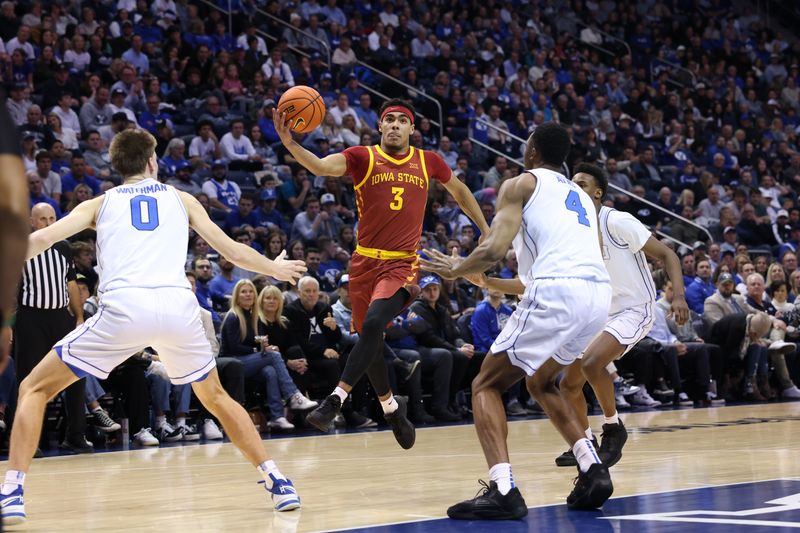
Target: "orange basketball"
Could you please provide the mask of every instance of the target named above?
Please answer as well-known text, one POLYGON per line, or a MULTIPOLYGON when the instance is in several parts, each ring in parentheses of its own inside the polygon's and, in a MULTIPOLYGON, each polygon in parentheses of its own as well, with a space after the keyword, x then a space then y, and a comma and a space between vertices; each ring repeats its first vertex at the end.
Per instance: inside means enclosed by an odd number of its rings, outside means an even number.
POLYGON ((322 122, 326 112, 324 100, 315 89, 307 86, 294 86, 286 91, 280 98, 277 109, 279 113, 285 113, 287 123, 292 130, 302 133, 307 133, 317 128, 322 122))

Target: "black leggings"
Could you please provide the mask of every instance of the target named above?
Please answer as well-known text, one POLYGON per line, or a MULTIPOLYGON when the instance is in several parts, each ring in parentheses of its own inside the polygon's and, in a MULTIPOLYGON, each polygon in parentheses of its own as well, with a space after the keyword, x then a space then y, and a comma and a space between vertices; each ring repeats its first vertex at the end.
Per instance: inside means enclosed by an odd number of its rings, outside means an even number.
POLYGON ((384 333, 387 324, 402 311, 409 297, 409 293, 404 289, 400 289, 392 297, 373 301, 369 307, 362 325, 359 339, 351 351, 341 377, 341 381, 353 387, 366 372, 376 394, 380 397, 388 394, 391 390, 388 377, 388 372, 383 355, 384 333))

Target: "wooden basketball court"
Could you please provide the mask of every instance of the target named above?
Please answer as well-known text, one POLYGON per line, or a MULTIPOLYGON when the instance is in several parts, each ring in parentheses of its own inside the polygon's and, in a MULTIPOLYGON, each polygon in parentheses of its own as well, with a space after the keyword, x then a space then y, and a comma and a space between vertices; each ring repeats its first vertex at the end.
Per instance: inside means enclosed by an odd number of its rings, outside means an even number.
MULTIPOLYGON (((26 484, 27 524, 16 529, 31 531, 320 531, 410 523, 381 530, 446 531, 506 531, 509 525, 424 520, 444 517, 448 505, 473 496, 479 488, 477 478, 487 478, 487 470, 472 424, 419 429, 415 448, 404 453, 387 431, 272 439, 264 442, 284 472, 292 478, 303 500, 302 512, 275 513, 255 471, 229 443, 203 444, 35 459, 26 484)), ((607 509, 621 497, 768 480, 785 480, 775 489, 779 495, 800 483, 800 404, 782 404, 640 412, 623 415, 630 436, 620 463, 611 469, 616 491, 602 513, 565 513, 564 501, 572 487, 573 469, 555 467, 553 459, 567 448, 546 419, 513 421, 509 427, 509 442, 515 479, 530 507, 538 506, 566 517, 564 523, 530 523, 530 528, 517 521, 515 531, 577 531, 576 519, 607 527, 621 524, 639 531, 694 531, 694 524, 658 520, 643 530, 638 523, 609 519, 607 509)), ((657 503, 634 503, 635 512, 649 513, 669 511, 657 503)), ((796 507, 790 509, 800 528, 800 487, 796 507)), ((630 529, 594 529, 581 526, 582 530, 626 531, 630 529)), ((598 430, 601 423, 595 416, 592 423, 598 430)), ((674 492, 691 499, 692 492, 674 492)), ((736 530, 736 524, 724 526, 726 531, 736 530)), ((758 531, 760 526, 747 526, 747 531, 758 531)))

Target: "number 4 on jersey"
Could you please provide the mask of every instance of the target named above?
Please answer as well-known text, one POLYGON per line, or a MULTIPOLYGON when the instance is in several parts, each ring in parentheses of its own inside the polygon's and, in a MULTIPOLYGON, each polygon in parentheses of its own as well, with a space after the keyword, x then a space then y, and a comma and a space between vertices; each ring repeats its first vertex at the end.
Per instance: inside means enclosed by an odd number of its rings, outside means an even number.
POLYGON ((581 204, 579 195, 575 190, 570 191, 565 201, 565 205, 567 210, 575 212, 578 216, 578 220, 580 224, 590 227, 590 223, 587 217, 587 211, 581 204))

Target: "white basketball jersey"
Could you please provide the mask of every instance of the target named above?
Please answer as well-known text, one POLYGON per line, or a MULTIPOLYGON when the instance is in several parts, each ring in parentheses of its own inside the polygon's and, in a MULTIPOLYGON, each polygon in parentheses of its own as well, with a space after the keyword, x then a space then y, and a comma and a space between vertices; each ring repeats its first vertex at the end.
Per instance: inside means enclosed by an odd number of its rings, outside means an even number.
POLYGON ((598 241, 597 216, 594 204, 585 192, 561 174, 550 170, 540 168, 526 171, 536 176, 536 188, 523 209, 521 227, 513 242, 518 262, 518 270, 521 281, 528 286, 534 279, 577 278, 599 282, 609 282, 609 277, 603 262, 598 241))
POLYGON ((192 288, 185 276, 184 266, 188 244, 188 213, 175 188, 152 179, 148 179, 129 185, 121 185, 107 191, 96 220, 97 232, 97 259, 100 270, 99 293, 122 288, 148 288, 171 287, 192 288))
POLYGON ((600 211, 600 224, 603 240, 603 258, 610 277, 613 294, 609 315, 613 315, 621 310, 656 301, 656 289, 642 248, 651 235, 650 231, 632 215, 603 206, 600 211))

